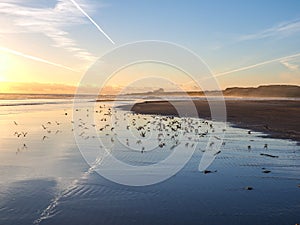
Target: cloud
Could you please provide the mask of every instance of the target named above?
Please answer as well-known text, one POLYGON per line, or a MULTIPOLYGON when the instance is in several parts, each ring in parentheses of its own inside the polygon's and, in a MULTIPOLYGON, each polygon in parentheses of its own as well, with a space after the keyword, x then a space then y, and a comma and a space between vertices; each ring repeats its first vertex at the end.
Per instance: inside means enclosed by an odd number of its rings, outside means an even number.
MULTIPOLYGON (((70 37, 70 35, 65 28, 87 23, 88 22, 83 14, 74 6, 72 2, 67 0, 43 1, 47 5, 41 8, 40 4, 38 5, 33 5, 34 2, 40 1, 41 0, 33 1, 28 1, 25 5, 23 0, 6 0, 0 3, 0 27, 1 25, 0 34, 2 36, 9 33, 41 33, 51 39, 53 43, 52 46, 65 49, 67 51, 72 53, 76 57, 84 61, 92 62, 96 60, 96 57, 86 50, 79 47, 75 40, 70 37)), ((81 2, 79 2, 81 6, 87 10, 87 11, 92 10, 90 6, 81 2)))
MULTIPOLYGON (((214 77, 218 77, 223 76, 225 75, 234 73, 251 69, 259 67, 272 63, 279 62, 283 64, 283 62, 287 65, 288 63, 290 67, 292 65, 287 61, 292 60, 298 57, 300 57, 300 53, 296 53, 298 54, 295 54, 278 58, 265 61, 264 61, 254 64, 251 65, 238 68, 228 71, 214 74, 214 77)), ((295 66, 294 64, 293 66, 295 66)))
POLYGON ((288 60, 283 60, 279 62, 281 63, 281 64, 285 66, 285 67, 291 71, 298 71, 299 69, 299 65, 286 61, 288 60))
POLYGON ((37 57, 30 55, 22 53, 23 52, 15 51, 15 50, 3 47, 0 46, 0 51, 5 52, 19 56, 39 62, 41 62, 50 65, 58 67, 69 70, 75 72, 80 72, 75 70, 70 67, 57 63, 51 61, 38 57, 37 57))
POLYGON ((280 23, 270 28, 268 28, 257 33, 250 34, 239 37, 239 41, 255 40, 260 39, 268 38, 273 37, 286 37, 294 34, 299 32, 300 30, 300 19, 296 19, 298 20, 294 20, 280 23))

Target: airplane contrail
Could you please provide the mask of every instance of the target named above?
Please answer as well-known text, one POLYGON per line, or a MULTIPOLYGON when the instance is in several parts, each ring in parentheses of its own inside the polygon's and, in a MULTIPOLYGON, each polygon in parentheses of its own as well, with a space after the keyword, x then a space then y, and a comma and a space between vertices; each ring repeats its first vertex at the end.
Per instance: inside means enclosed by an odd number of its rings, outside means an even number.
POLYGON ((36 61, 40 62, 54 66, 58 67, 75 72, 79 72, 69 67, 65 66, 61 64, 55 63, 41 58, 26 54, 15 50, 3 47, 0 47, 0 51, 6 52, 12 54, 19 56, 36 61))
POLYGON ((115 43, 104 31, 89 15, 74 1, 76 0, 70 0, 76 7, 76 8, 88 18, 92 24, 94 24, 99 31, 113 44, 115 44, 115 43))
POLYGON ((264 65, 269 64, 275 62, 279 62, 285 60, 287 60, 298 57, 300 56, 300 53, 298 53, 296 54, 287 56, 270 60, 265 61, 248 66, 243 67, 228 71, 215 74, 214 73, 214 77, 218 77, 233 73, 247 70, 258 67, 264 65))
MULTIPOLYGON (((223 76, 226 75, 238 72, 247 70, 258 67, 275 62, 281 62, 279 61, 289 60, 298 57, 300 57, 300 53, 296 53, 296 54, 291 55, 274 59, 265 61, 251 65, 239 68, 224 72, 213 74, 213 76, 210 76, 204 77, 200 79, 201 81, 210 79, 223 76)), ((187 82, 181 85, 182 86, 188 85, 195 82, 194 80, 187 82)))

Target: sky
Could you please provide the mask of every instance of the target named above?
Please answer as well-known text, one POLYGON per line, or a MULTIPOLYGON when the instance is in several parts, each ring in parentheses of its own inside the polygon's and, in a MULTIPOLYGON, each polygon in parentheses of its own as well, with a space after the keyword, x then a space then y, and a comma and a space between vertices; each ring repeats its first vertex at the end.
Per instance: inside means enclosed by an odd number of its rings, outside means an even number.
MULTIPOLYGON (((274 1, 269 0, 263 1, 258 0, 246 1, 230 0, 226 1, 218 0, 155 0, 149 1, 141 0, 1 0, 0 8, 0 92, 25 92, 29 86, 36 87, 40 84, 52 87, 58 84, 61 88, 64 84, 69 91, 71 86, 77 86, 82 78, 101 57, 114 49, 129 43, 146 40, 159 40, 176 44, 185 47, 199 56, 215 78, 222 89, 235 86, 255 86, 267 84, 293 84, 300 85, 300 1, 296 0, 274 1), (15 88, 23 83, 27 83, 25 88, 15 88)), ((149 69, 149 62, 119 72, 107 84, 110 88, 121 89, 130 83, 130 77, 138 78, 143 71, 149 69)), ((154 76, 164 74, 166 78, 178 84, 181 89, 192 89, 196 86, 181 72, 159 65, 156 69, 151 65, 154 76)), ((164 87, 164 82, 150 82, 154 88, 164 87)), ((35 88, 30 88, 31 93, 35 88)))

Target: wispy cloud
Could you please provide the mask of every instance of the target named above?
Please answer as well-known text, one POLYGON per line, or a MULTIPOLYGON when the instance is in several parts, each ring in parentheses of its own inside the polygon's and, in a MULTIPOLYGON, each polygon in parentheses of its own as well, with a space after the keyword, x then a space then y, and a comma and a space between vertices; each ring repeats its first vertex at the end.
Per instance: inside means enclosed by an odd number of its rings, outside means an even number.
POLYGON ((223 76, 225 75, 234 73, 251 69, 263 66, 271 63, 278 62, 282 63, 283 62, 287 63, 288 61, 298 57, 300 57, 300 53, 298 53, 296 54, 287 56, 270 60, 265 61, 257 63, 252 65, 246 66, 231 70, 228 71, 215 74, 214 73, 214 77, 218 77, 223 76))
POLYGON ((294 20, 285 22, 282 22, 270 28, 268 28, 259 32, 251 34, 245 35, 243 35, 237 39, 240 41, 253 40, 268 38, 269 38, 273 37, 278 38, 286 37, 294 34, 298 32, 300 32, 300 19, 298 19, 294 20))
MULTIPOLYGON (((24 2, 23 0, 6 0, 0 3, 0 27, 1 25, 0 34, 2 36, 8 33, 42 33, 52 40, 52 45, 56 47, 62 48, 71 53, 76 57, 89 62, 95 61, 96 57, 85 49, 81 48, 75 40, 70 37, 70 35, 65 28, 87 23, 88 22, 83 15, 74 5, 71 1, 67 0, 43 1, 48 4, 48 7, 35 7, 29 4, 25 4, 33 1, 24 2), (49 5, 50 1, 55 4, 49 5)), ((88 10, 92 10, 90 6, 79 1, 81 6, 88 10)))
POLYGON ((19 56, 29 59, 39 62, 41 62, 50 65, 58 67, 69 70, 75 72, 79 72, 69 67, 58 63, 52 62, 48 60, 41 58, 30 55, 11 49, 3 47, 0 46, 0 51, 5 52, 19 56))
POLYGON ((291 71, 298 71, 299 69, 299 65, 293 63, 286 60, 281 60, 280 63, 285 66, 285 67, 291 71))
MULTIPOLYGON (((266 65, 273 63, 280 63, 282 64, 292 71, 295 71, 299 69, 299 66, 291 63, 290 61, 300 57, 300 53, 298 53, 296 54, 290 55, 282 57, 264 61, 250 65, 241 67, 227 71, 218 73, 214 73, 213 76, 202 77, 204 78, 200 79, 203 81, 208 80, 214 78, 220 77, 239 72, 253 69, 266 65)), ((188 81, 190 82, 183 83, 181 86, 184 88, 188 88, 192 89, 196 87, 190 85, 194 85, 195 82, 193 81, 188 81)))

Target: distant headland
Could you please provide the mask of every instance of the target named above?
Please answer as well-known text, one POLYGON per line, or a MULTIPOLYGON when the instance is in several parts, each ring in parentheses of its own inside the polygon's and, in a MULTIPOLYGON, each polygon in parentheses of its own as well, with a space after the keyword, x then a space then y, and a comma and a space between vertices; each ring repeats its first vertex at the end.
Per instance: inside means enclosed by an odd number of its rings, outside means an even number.
MULTIPOLYGON (((243 97, 280 97, 287 98, 285 97, 294 98, 300 98, 300 86, 294 85, 262 85, 257 87, 232 87, 224 89, 222 92, 224 96, 243 97)), ((178 95, 187 94, 191 96, 203 96, 207 95, 210 96, 217 95, 221 94, 220 91, 197 91, 175 92, 166 92, 163 88, 159 88, 159 89, 149 92, 131 93, 127 95, 140 95, 149 96, 172 95, 178 95)))

